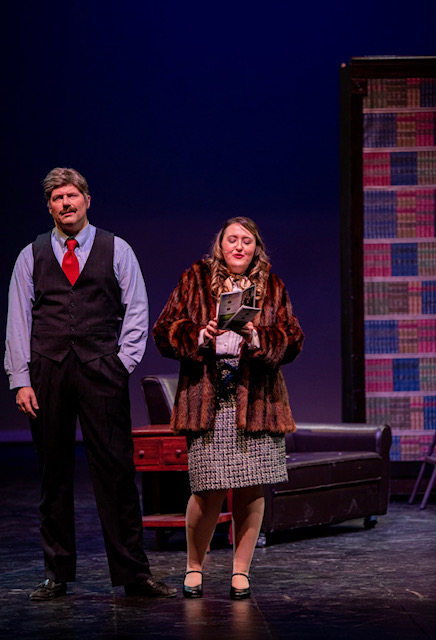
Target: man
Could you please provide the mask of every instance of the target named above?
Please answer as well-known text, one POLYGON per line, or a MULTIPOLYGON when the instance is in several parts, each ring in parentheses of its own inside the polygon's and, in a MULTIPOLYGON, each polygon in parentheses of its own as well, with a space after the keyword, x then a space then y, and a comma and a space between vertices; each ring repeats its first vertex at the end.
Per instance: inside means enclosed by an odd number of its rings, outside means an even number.
POLYGON ((73 487, 76 419, 80 422, 105 543, 112 584, 124 586, 127 595, 173 597, 177 590, 152 578, 147 557, 142 548, 142 523, 138 492, 135 484, 128 384, 129 375, 143 357, 148 333, 148 304, 145 286, 138 262, 130 246, 119 238, 88 223, 87 214, 91 200, 86 179, 74 169, 55 168, 44 178, 43 187, 49 210, 56 226, 52 231, 39 236, 20 253, 14 268, 10 286, 6 343, 5 366, 20 411, 31 418, 32 437, 37 451, 41 475, 41 537, 44 554, 46 578, 29 596, 34 600, 49 600, 66 594, 68 582, 75 580, 76 560, 73 487))

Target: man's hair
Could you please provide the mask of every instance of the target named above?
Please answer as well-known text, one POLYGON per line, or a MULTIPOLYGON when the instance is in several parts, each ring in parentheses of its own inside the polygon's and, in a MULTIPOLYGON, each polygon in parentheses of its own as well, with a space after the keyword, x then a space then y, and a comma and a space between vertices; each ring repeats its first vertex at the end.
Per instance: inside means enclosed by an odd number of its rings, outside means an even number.
POLYGON ((58 167, 51 170, 44 179, 42 185, 43 185, 44 193, 47 203, 49 203, 52 191, 57 188, 70 184, 74 185, 85 197, 89 196, 89 188, 86 180, 79 172, 72 168, 58 167))

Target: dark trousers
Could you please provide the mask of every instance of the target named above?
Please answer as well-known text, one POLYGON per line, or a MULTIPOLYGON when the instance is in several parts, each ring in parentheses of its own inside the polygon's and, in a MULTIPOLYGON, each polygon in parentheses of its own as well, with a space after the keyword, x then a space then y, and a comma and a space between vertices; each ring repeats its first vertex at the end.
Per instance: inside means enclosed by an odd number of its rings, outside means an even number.
POLYGON ((61 364, 37 354, 32 354, 31 381, 39 403, 38 417, 31 421, 32 436, 37 451, 41 475, 41 534, 47 577, 59 582, 75 581, 76 557, 73 484, 74 480, 76 422, 79 418, 98 510, 103 532, 112 583, 114 586, 133 583, 138 575, 150 574, 148 560, 143 550, 142 521, 138 491, 134 480, 135 474, 128 385, 128 374, 116 353, 82 364, 72 350, 61 364))

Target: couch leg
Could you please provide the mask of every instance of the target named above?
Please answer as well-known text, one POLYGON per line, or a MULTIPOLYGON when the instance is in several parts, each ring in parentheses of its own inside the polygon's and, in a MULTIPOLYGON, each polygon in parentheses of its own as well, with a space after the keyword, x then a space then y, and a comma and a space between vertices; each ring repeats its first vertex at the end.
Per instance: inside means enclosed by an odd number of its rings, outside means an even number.
POLYGON ((265 533, 261 532, 260 531, 258 539, 256 543, 256 548, 263 548, 267 546, 267 537, 265 533))
POLYGON ((364 528, 366 529, 370 529, 375 527, 377 523, 377 518, 374 516, 366 516, 364 519, 364 528))

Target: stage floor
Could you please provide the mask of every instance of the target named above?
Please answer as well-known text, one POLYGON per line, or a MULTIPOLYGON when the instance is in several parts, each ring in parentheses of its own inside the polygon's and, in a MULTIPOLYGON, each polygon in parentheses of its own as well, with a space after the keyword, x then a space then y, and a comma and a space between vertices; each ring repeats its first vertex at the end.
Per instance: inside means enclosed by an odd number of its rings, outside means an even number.
POLYGON ((38 518, 39 483, 35 457, 31 445, 0 445, 0 559, 0 637, 14 640, 41 639, 77 640, 148 638, 176 639, 277 640, 285 639, 360 640, 395 640, 436 639, 436 504, 432 500, 424 511, 401 500, 392 501, 388 514, 379 518, 375 529, 365 530, 359 521, 307 531, 300 530, 263 549, 256 549, 251 572, 253 594, 250 600, 234 602, 229 599, 232 551, 223 532, 216 535, 205 563, 204 597, 197 600, 184 600, 181 591, 185 562, 185 541, 183 531, 169 537, 167 551, 157 551, 152 531, 145 531, 145 547, 155 576, 178 588, 178 597, 168 600, 126 598, 122 588, 111 588, 99 523, 82 447, 78 446, 76 494, 76 516, 79 560, 76 582, 69 586, 68 596, 48 603, 32 603, 27 595, 44 577, 38 518))

